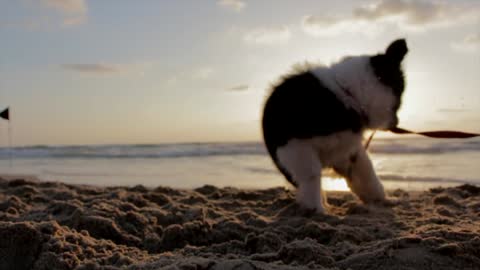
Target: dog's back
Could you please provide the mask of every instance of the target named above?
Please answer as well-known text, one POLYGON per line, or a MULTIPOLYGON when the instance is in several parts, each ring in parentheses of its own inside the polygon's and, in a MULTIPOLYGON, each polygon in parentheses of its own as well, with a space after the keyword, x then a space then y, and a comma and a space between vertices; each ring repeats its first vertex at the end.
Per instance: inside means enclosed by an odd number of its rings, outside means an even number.
POLYGON ((340 101, 330 88, 329 90, 322 81, 309 71, 303 71, 284 78, 278 85, 274 87, 270 96, 267 100, 264 109, 262 122, 263 134, 266 147, 275 164, 290 183, 296 185, 288 171, 286 171, 278 161, 276 154, 277 148, 285 145, 290 140, 295 138, 300 139, 307 139, 322 136, 327 136, 339 132, 347 130, 355 132, 360 132, 362 128, 362 121, 361 117, 355 110, 346 107, 346 105, 340 101))

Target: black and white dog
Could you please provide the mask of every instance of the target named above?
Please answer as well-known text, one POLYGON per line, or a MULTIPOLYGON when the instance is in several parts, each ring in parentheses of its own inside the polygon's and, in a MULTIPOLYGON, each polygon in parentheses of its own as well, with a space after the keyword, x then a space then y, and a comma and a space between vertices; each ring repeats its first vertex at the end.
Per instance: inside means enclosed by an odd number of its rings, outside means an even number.
POLYGON ((350 188, 365 203, 385 200, 384 189, 377 176, 367 153, 362 144, 363 132, 368 129, 378 129, 387 130, 397 126, 398 120, 397 115, 405 85, 401 63, 408 51, 405 39, 400 39, 391 43, 383 54, 372 55, 350 56, 328 67, 321 66, 306 68, 284 77, 281 82, 275 85, 265 104, 262 122, 264 140, 268 151, 274 163, 290 183, 297 187, 296 200, 301 206, 321 212, 325 211, 326 199, 321 190, 321 169, 326 168, 333 168, 336 172, 345 177, 350 188))

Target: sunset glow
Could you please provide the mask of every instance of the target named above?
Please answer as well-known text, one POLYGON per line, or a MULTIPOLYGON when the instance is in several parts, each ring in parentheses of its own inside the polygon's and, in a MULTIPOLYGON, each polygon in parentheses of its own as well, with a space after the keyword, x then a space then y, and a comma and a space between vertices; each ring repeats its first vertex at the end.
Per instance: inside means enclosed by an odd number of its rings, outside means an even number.
MULTIPOLYGON (((407 38, 410 50, 404 66, 407 77, 407 86, 400 114, 401 126, 414 129, 459 129, 479 133, 480 97, 478 72, 480 68, 480 2, 472 0, 425 1, 387 0, 327 2, 317 1, 153 1, 139 3, 132 1, 1 1, 0 20, 1 51, 0 72, 0 107, 11 107, 14 145, 147 143, 233 141, 261 141, 259 119, 270 84, 297 63, 307 61, 329 64, 349 54, 370 54, 382 51, 389 42, 400 37, 407 38)), ((7 123, 1 122, 0 127, 0 145, 7 145, 7 123)))
POLYGON ((330 178, 326 177, 322 179, 322 186, 323 190, 330 191, 350 191, 350 189, 347 184, 345 179, 343 178, 330 178))

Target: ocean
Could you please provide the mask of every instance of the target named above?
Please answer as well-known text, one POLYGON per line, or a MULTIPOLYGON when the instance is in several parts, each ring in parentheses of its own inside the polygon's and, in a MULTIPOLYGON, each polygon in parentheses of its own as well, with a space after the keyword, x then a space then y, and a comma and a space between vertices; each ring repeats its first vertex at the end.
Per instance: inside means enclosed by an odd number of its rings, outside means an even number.
MULTIPOLYGON (((180 188, 193 188, 208 184, 222 187, 229 186, 241 188, 265 188, 277 186, 288 186, 287 182, 274 166, 261 142, 244 142, 242 143, 197 143, 173 144, 57 146, 34 146, 7 148, 0 148, 0 175, 24 175, 35 176, 43 180, 59 181, 75 184, 87 184, 107 186, 126 186, 143 185, 148 187, 165 186, 180 188)), ((414 137, 404 138, 377 138, 372 141, 369 151, 378 175, 387 189, 422 190, 439 186, 451 186, 465 183, 480 184, 480 139, 433 139, 414 137)), ((345 181, 327 169, 323 174, 322 186, 327 190, 348 190, 345 181)))

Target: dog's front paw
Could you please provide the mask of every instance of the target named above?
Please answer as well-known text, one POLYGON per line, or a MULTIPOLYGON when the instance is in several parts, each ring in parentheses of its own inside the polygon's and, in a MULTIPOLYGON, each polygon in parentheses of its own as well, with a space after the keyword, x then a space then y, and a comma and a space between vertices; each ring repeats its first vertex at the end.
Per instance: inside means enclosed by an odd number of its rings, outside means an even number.
POLYGON ((302 210, 303 208, 306 212, 310 212, 320 214, 325 214, 326 212, 326 208, 320 199, 319 201, 316 200, 305 200, 301 198, 297 198, 297 203, 302 210))
POLYGON ((328 213, 324 207, 316 208, 306 208, 302 206, 299 206, 299 213, 300 215, 305 217, 309 217, 320 214, 320 215, 324 215, 328 213))
POLYGON ((388 198, 386 198, 379 202, 380 205, 387 207, 392 207, 396 206, 400 204, 400 200, 396 199, 388 198))
POLYGON ((357 194, 362 201, 366 204, 379 204, 383 203, 386 199, 386 196, 384 191, 382 187, 380 186, 377 188, 368 190, 368 192, 362 192, 361 194, 357 194))
POLYGON ((292 203, 281 209, 280 210, 277 214, 277 216, 296 216, 311 217, 318 214, 324 215, 327 214, 325 208, 312 208, 306 207, 296 202, 297 203, 292 203))
POLYGON ((399 201, 395 199, 385 198, 380 198, 382 199, 377 199, 369 201, 367 204, 376 205, 376 206, 391 207, 395 206, 399 204, 399 201))

